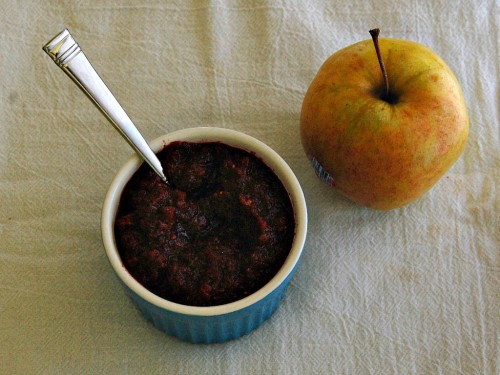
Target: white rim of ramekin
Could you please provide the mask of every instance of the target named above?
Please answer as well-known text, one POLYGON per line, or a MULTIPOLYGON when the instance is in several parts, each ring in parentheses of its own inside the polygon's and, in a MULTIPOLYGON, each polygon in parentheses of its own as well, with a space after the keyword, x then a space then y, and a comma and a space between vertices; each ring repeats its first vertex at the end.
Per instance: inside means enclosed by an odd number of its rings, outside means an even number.
POLYGON ((102 210, 101 221, 102 238, 107 256, 114 270, 122 282, 135 293, 145 300, 159 307, 176 313, 197 316, 213 316, 227 314, 241 310, 258 302, 267 296, 282 284, 295 267, 301 255, 305 242, 307 231, 307 209, 302 189, 294 173, 285 161, 270 147, 253 137, 235 130, 215 127, 194 127, 173 132, 160 137, 151 142, 151 147, 156 153, 169 143, 176 141, 207 142, 219 142, 251 152, 264 161, 278 176, 288 192, 293 205, 296 225, 295 234, 291 250, 283 265, 274 277, 262 288, 250 295, 237 301, 221 305, 204 307, 184 305, 169 301, 154 294, 139 283, 126 269, 119 255, 114 238, 114 221, 122 190, 129 179, 143 162, 137 155, 133 155, 123 166, 112 181, 105 198, 102 210))

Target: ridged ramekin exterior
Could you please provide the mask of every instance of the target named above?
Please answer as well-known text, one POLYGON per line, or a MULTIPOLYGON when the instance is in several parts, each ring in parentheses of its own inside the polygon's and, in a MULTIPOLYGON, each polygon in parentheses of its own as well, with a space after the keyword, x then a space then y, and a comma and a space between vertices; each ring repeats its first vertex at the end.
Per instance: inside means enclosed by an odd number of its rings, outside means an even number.
POLYGON ((182 314, 162 309, 142 298, 125 285, 122 284, 128 294, 145 317, 158 329, 181 340, 197 344, 204 344, 219 343, 239 338, 251 332, 263 324, 276 311, 284 297, 292 276, 293 271, 281 285, 263 299, 243 309, 227 314, 211 316, 202 316, 182 314))

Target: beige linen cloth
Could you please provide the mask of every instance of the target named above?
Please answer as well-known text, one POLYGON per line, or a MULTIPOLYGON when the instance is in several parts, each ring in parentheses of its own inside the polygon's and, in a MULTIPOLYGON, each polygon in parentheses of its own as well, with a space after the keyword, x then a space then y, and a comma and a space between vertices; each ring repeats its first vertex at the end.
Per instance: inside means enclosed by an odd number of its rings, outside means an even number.
POLYGON ((500 370, 499 334, 500 164, 499 78, 500 50, 500 8, 498 0, 324 1, 32 1, 0 0, 0 374, 498 374, 500 370), (178 129, 202 125, 237 129, 258 138, 280 153, 296 173, 307 199, 310 223, 303 259, 280 309, 262 327, 239 340, 219 345, 197 346, 178 341, 153 328, 125 296, 104 254, 100 234, 100 208, 114 174, 133 152, 76 86, 43 53, 41 46, 67 26, 147 140, 178 129), (299 115, 305 91, 322 62, 336 50, 369 37, 368 30, 379 26, 382 36, 415 40, 435 50, 454 70, 464 90, 471 121, 470 137, 464 155, 427 195, 405 208, 386 212, 367 210, 344 199, 318 181, 302 150, 299 137, 299 115))

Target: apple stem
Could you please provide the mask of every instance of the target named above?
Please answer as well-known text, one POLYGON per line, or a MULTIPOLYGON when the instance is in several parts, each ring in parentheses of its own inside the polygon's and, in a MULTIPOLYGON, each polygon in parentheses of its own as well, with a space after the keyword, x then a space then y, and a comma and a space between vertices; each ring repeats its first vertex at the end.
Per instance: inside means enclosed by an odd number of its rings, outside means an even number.
POLYGON ((389 83, 387 74, 383 60, 381 54, 379 46, 379 42, 378 38, 380 31, 381 30, 377 28, 375 29, 369 30, 369 32, 372 38, 375 48, 380 67, 384 78, 385 86, 385 96, 384 98, 389 101, 390 101, 390 96, 389 83))

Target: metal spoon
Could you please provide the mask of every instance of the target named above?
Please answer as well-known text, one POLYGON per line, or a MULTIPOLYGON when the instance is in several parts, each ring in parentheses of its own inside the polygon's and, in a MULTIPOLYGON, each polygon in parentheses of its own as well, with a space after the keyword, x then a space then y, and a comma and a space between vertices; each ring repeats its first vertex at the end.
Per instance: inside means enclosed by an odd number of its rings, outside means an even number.
POLYGON ((94 69, 80 47, 76 42, 67 29, 65 29, 57 35, 42 48, 53 60, 82 90, 135 150, 153 169, 161 178, 164 181, 168 183, 164 173, 160 162, 131 120, 94 69))

